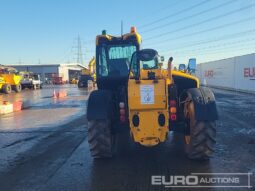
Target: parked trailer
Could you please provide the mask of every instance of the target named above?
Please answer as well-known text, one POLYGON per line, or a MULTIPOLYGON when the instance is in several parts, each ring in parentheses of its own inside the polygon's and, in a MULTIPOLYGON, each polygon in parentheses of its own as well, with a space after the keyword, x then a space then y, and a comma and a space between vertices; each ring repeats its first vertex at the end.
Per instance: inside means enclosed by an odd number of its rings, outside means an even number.
POLYGON ((203 85, 211 86, 216 87, 232 90, 245 92, 250 93, 255 93, 255 53, 252 54, 241 56, 214 61, 199 64, 197 68, 196 75, 200 80, 203 85))

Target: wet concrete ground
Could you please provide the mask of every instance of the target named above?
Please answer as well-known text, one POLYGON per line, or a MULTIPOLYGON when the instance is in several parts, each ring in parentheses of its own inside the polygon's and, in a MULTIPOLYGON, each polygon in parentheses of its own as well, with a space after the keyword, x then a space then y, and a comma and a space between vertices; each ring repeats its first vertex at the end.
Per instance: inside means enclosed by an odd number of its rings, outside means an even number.
MULTIPOLYGON (((183 141, 180 135, 171 133, 167 142, 156 147, 150 148, 139 147, 131 142, 124 132, 117 137, 117 145, 115 156, 111 159, 94 161, 90 156, 89 150, 86 138, 87 129, 86 122, 86 102, 88 95, 87 90, 78 90, 75 86, 62 88, 69 90, 69 97, 63 100, 54 100, 50 97, 53 89, 48 89, 33 91, 27 91, 17 95, 12 94, 7 97, 0 94, 0 99, 18 99, 22 97, 28 97, 32 103, 32 107, 24 111, 0 117, 0 190, 81 190, 99 190, 106 191, 111 190, 115 191, 124 190, 130 191, 141 190, 252 190, 255 188, 204 188, 165 188, 161 186, 151 186, 151 175, 188 175, 192 173, 255 173, 255 96, 251 95, 214 89, 221 119, 217 122, 218 128, 216 151, 213 158, 206 162, 198 162, 187 159, 184 153, 183 141), (36 98, 30 98, 32 94, 41 95, 36 98)), ((254 174, 251 181, 252 186, 255 187, 254 174)))

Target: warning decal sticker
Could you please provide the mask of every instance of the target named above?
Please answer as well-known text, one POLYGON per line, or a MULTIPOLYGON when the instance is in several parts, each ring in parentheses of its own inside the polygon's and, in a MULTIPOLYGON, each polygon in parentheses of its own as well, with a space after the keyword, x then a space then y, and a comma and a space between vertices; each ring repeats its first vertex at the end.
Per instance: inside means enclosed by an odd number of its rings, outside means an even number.
POLYGON ((141 104, 154 104, 154 85, 141 85, 140 88, 141 104))

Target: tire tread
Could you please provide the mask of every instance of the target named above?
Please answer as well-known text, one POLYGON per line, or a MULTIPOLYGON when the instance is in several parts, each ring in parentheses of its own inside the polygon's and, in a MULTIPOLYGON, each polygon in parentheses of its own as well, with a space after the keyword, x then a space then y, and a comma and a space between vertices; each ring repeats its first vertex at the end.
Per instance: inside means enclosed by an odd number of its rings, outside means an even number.
POLYGON ((88 123, 88 141, 91 154, 93 158, 103 158, 112 157, 112 140, 111 142, 112 137, 110 128, 110 124, 109 120, 93 120, 88 123))

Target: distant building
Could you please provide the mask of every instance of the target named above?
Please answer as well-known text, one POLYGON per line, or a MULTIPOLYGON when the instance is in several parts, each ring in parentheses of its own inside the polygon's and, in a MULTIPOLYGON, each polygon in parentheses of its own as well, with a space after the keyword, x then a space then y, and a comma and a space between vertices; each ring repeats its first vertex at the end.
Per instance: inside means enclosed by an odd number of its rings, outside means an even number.
POLYGON ((35 73, 40 75, 43 82, 50 80, 54 77, 62 77, 63 82, 64 81, 68 81, 72 79, 70 78, 77 77, 80 73, 81 69, 84 69, 85 67, 79 64, 75 63, 68 63, 66 64, 39 64, 19 65, 7 65, 5 66, 10 66, 15 68, 19 71, 26 71, 35 73))

